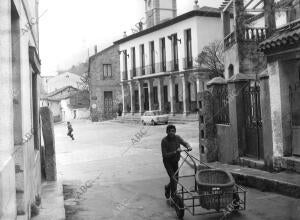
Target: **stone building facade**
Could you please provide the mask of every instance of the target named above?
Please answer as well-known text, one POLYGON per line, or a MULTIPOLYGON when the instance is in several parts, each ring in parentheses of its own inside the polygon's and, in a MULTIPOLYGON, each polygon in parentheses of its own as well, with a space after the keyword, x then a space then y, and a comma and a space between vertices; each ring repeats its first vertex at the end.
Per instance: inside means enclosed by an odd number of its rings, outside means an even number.
POLYGON ((105 120, 114 118, 118 114, 120 114, 122 107, 122 103, 120 81, 119 71, 120 73, 119 47, 118 45, 113 45, 97 53, 89 58, 89 76, 90 86, 89 84, 90 92, 90 108, 92 121, 105 120))
POLYGON ((1 22, 0 29, 0 56, 1 62, 0 69, 1 81, 0 92, 1 96, 0 103, 0 108, 1 112, 0 123, 1 130, 0 135, 0 199, 0 219, 6 220, 11 219, 30 219, 31 213, 31 206, 37 202, 41 193, 40 131, 39 108, 39 96, 40 72, 38 20, 39 16, 38 11, 38 1, 32 0, 2 0, 0 6, 0 18, 1 22))
MULTIPOLYGON (((270 37, 260 44, 260 49, 265 55, 267 59, 267 69, 260 75, 262 95, 263 98, 261 111, 263 116, 268 120, 264 120, 263 127, 265 152, 267 165, 281 169, 288 169, 296 171, 300 173, 300 164, 299 160, 300 156, 300 61, 299 57, 300 39, 300 25, 299 21, 300 15, 300 0, 294 0, 292 1, 287 1, 287 23, 281 27, 275 28, 271 32, 270 37), (268 132, 272 129, 272 133, 268 132)), ((274 22, 274 11, 270 7, 270 20, 274 22)))
POLYGON ((299 24, 292 20, 298 18, 299 1, 276 1, 272 0, 256 1, 246 1, 232 0, 223 2, 221 7, 222 11, 225 61, 225 79, 214 79, 208 82, 208 87, 216 104, 213 111, 218 113, 214 116, 215 128, 215 137, 218 150, 218 160, 229 163, 238 163, 250 166, 271 169, 291 169, 299 172, 299 158, 299 117, 299 62, 297 58, 299 24), (234 16, 234 27, 230 27, 230 16, 234 16))
MULTIPOLYGON (((121 68, 120 73, 122 90, 123 106, 123 116, 130 116, 139 117, 145 110, 158 110, 173 115, 178 114, 183 115, 187 115, 192 112, 196 112, 197 106, 197 93, 205 88, 205 84, 209 79, 209 75, 207 69, 197 66, 196 59, 201 50, 213 41, 222 39, 222 29, 221 14, 217 9, 206 7, 200 8, 195 4, 195 10, 186 13, 176 17, 176 13, 171 14, 167 21, 158 20, 155 24, 142 31, 123 38, 113 43, 119 45, 120 61, 121 68)), ((167 6, 163 8, 160 7, 156 8, 156 13, 162 13, 166 10, 176 12, 176 1, 171 0, 167 0, 163 3, 167 6)), ((149 6, 145 0, 146 14, 149 6)))

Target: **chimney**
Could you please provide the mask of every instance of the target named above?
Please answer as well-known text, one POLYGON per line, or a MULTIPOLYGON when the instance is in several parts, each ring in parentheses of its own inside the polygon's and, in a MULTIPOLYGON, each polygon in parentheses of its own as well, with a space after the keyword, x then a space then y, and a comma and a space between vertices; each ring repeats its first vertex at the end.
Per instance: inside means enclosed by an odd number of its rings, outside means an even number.
POLYGON ((198 0, 195 0, 194 3, 195 3, 193 7, 193 10, 198 10, 199 9, 198 0))
POLYGON ((94 53, 97 54, 97 45, 95 45, 94 48, 94 53))

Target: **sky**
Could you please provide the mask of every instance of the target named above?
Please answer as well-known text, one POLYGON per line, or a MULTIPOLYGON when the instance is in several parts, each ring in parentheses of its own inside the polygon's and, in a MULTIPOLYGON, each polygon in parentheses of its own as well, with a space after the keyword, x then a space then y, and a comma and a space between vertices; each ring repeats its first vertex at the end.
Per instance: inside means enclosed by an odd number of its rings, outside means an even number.
MULTIPOLYGON (((88 59, 88 54, 91 55, 94 53, 94 45, 97 45, 99 51, 113 44, 113 42, 123 37, 123 32, 126 31, 128 36, 131 32, 131 28, 145 16, 144 0, 52 0, 39 0, 39 14, 42 15, 39 20, 40 38, 40 55, 42 62, 42 75, 55 75, 57 70, 69 69, 70 67, 88 59)), ((193 9, 194 0, 177 0, 178 15, 184 13, 193 9)), ((223 0, 199 0, 199 7, 204 6, 219 7, 223 0)))

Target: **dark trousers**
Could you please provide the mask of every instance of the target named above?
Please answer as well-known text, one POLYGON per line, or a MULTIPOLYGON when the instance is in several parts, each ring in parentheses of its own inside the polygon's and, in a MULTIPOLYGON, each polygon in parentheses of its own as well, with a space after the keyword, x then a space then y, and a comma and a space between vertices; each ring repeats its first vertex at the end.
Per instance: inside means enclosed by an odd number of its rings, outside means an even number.
POLYGON ((73 135, 71 130, 69 130, 67 134, 69 136, 73 139, 74 139, 73 135))
POLYGON ((176 192, 177 188, 178 176, 178 172, 176 173, 176 172, 178 169, 178 162, 177 158, 163 158, 163 162, 170 179, 170 181, 168 185, 167 186, 168 189, 166 190, 171 190, 171 195, 172 195, 176 192), (174 177, 175 172, 176 174, 174 177))

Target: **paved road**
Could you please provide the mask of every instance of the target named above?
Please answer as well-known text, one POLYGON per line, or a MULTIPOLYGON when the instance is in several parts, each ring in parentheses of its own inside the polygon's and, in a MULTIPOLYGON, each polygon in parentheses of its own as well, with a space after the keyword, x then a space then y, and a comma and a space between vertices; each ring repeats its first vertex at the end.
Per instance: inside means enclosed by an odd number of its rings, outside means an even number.
MULTIPOLYGON (((161 160, 160 141, 165 134, 165 126, 146 127, 130 124, 123 124, 112 122, 92 123, 88 121, 73 121, 75 141, 66 136, 66 124, 55 125, 57 162, 58 170, 63 179, 64 187, 65 204, 68 220, 126 219, 131 220, 152 219, 156 220, 163 219, 176 219, 175 211, 168 206, 164 198, 163 186, 167 183, 168 179, 161 160), (83 186, 83 193, 79 188, 84 185, 88 185, 87 191, 83 186), (135 135, 140 132, 140 141, 135 135), (79 198, 75 198, 76 191, 79 198)), ((300 202, 295 199, 272 193, 262 192, 252 189, 248 189, 247 200, 247 210, 232 216, 228 219, 243 219, 295 220, 300 218, 300 202)), ((185 125, 177 125, 177 132, 197 149, 198 131, 196 123, 185 125)), ((197 219, 210 220, 219 219, 223 216, 219 214, 197 217, 193 217, 187 213, 185 219, 197 219)), ((196 150, 192 151, 197 154, 196 150)))

